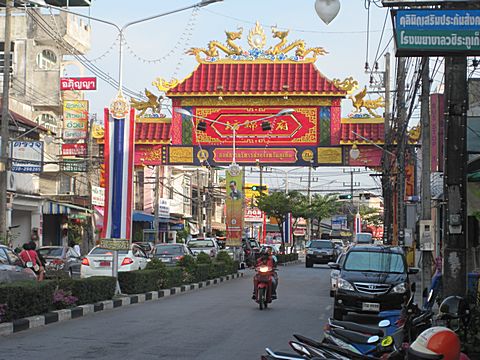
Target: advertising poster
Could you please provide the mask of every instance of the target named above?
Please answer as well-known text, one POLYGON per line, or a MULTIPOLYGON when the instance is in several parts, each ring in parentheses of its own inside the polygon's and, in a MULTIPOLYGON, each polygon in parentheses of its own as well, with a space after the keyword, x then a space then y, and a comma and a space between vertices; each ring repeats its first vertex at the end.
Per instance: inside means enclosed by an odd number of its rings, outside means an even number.
POLYGON ((11 170, 12 172, 27 173, 38 173, 42 172, 43 168, 43 142, 39 141, 13 141, 10 143, 11 149, 11 162, 12 160, 11 170))
POLYGON ((88 100, 66 100, 63 104, 64 127, 63 134, 63 138, 69 140, 75 140, 82 139, 86 138, 87 134, 88 126, 88 100))
POLYGON ((236 171, 231 171, 229 168, 226 172, 226 197, 227 195, 226 204, 226 227, 227 233, 226 246, 241 246, 242 236, 243 231, 244 213, 243 209, 244 199, 243 187, 244 181, 243 171, 240 170, 236 171))

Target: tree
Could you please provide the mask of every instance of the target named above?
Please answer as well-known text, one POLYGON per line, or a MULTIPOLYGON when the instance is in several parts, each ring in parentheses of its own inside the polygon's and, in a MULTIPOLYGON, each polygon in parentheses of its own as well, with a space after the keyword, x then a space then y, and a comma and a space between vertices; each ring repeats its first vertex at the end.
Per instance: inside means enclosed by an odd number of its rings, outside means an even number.
POLYGON ((329 194, 325 195, 318 194, 314 194, 312 198, 311 205, 307 212, 307 218, 317 221, 317 233, 320 233, 321 221, 326 218, 330 217, 338 212, 341 204, 338 200, 336 195, 329 194))
POLYGON ((268 195, 262 194, 257 201, 257 207, 264 212, 267 216, 275 218, 281 235, 282 243, 282 250, 284 247, 285 240, 282 228, 282 224, 284 223, 288 213, 292 213, 292 217, 295 211, 301 211, 300 203, 304 203, 304 196, 300 193, 296 191, 293 191, 287 194, 280 192, 274 192, 268 195))
POLYGON ((380 209, 373 208, 363 205, 361 206, 360 207, 359 212, 363 220, 369 225, 373 225, 377 227, 381 226, 383 222, 383 214, 380 213, 380 209))

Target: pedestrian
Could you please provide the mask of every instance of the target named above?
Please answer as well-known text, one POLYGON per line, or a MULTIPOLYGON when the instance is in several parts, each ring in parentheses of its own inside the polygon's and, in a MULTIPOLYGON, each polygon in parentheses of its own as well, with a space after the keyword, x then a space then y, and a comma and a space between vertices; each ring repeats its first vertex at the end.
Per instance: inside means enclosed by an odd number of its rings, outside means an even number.
POLYGON ((79 255, 81 255, 80 247, 75 241, 71 240, 69 242, 69 247, 73 248, 75 252, 79 255))
POLYGON ((68 231, 65 227, 62 231, 61 240, 61 245, 65 247, 68 246, 68 231))
POLYGON ((35 249, 32 244, 33 242, 23 244, 23 249, 19 255, 26 267, 31 269, 37 276, 37 281, 43 281, 44 277, 44 268, 35 249))

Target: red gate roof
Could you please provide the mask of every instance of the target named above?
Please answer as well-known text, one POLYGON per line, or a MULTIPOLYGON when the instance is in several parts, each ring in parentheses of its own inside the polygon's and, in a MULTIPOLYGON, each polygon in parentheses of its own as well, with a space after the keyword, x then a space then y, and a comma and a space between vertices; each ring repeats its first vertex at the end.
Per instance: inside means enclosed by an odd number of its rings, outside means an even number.
POLYGON ((192 74, 176 86, 168 91, 167 96, 173 97, 180 96, 210 95, 215 96, 222 94, 234 95, 239 94, 262 95, 286 95, 309 95, 342 97, 346 95, 346 91, 339 89, 317 69, 313 63, 252 63, 215 63, 209 64, 201 63, 192 74))

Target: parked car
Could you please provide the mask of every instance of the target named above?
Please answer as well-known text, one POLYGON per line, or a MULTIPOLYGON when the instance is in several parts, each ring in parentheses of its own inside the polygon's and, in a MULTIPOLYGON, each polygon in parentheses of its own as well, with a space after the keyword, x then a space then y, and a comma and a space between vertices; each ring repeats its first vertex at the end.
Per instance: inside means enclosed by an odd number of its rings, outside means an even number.
POLYGON ((67 273, 70 277, 76 277, 80 276, 81 257, 72 247, 56 246, 44 246, 37 249, 38 253, 44 258, 46 262, 45 267, 47 277, 49 271, 63 271, 67 273))
MULTIPOLYGON (((83 258, 80 272, 81 278, 85 278, 93 276, 111 276, 112 274, 113 251, 96 246, 83 258)), ((149 260, 147 255, 138 245, 132 244, 129 250, 122 250, 118 251, 118 259, 119 267, 118 271, 122 272, 145 269, 149 260)))
POLYGON ((196 239, 191 239, 187 244, 187 245, 193 253, 195 256, 202 252, 206 253, 212 257, 216 257, 218 253, 219 249, 218 245, 215 239, 213 238, 194 238, 196 239))
MULTIPOLYGON (((340 272, 340 270, 336 269, 332 269, 330 275, 331 281, 330 296, 333 297, 337 288, 337 283, 340 272)), ((345 254, 343 251, 338 257, 336 261, 340 266, 340 268, 343 264, 345 258, 345 254)))
POLYGON ((306 259, 306 267, 313 267, 314 264, 325 264, 335 261, 339 253, 336 249, 334 243, 330 240, 312 240, 307 244, 306 259))
POLYGON ((345 245, 342 239, 332 239, 330 240, 334 243, 336 250, 337 248, 337 252, 342 252, 345 246, 345 245))
POLYGON ((134 242, 133 244, 137 245, 147 254, 151 253, 154 248, 154 244, 150 242, 134 242))
POLYGON ((186 245, 182 244, 158 244, 152 249, 151 257, 159 259, 163 262, 168 266, 175 266, 183 257, 187 255, 194 256, 193 252, 186 245))
POLYGON ((354 243, 357 244, 373 244, 373 237, 371 233, 357 233, 356 235, 355 233, 354 243))
POLYGON ((242 241, 242 249, 243 247, 245 261, 247 266, 254 266, 258 257, 260 246, 256 238, 251 237, 249 238, 243 238, 242 241))
POLYGON ((408 268, 403 250, 398 247, 392 247, 380 245, 354 245, 346 252, 343 264, 335 263, 329 263, 330 268, 339 271, 337 282, 337 288, 335 292, 334 311, 333 317, 340 320, 349 312, 374 314, 382 311, 400 309, 405 297, 409 297, 410 287, 409 275, 418 273, 419 268, 408 268))
POLYGON ((0 244, 0 283, 10 283, 15 281, 28 280, 36 280, 36 276, 34 272, 30 269, 25 267, 22 261, 13 250, 6 246, 0 244))

